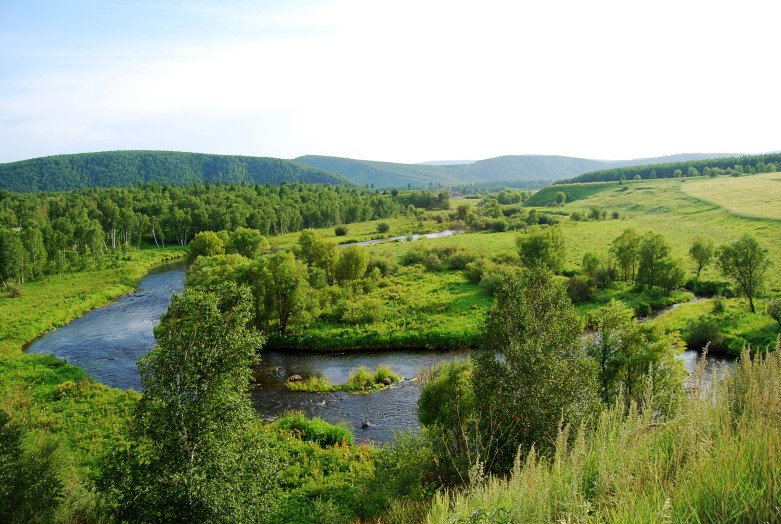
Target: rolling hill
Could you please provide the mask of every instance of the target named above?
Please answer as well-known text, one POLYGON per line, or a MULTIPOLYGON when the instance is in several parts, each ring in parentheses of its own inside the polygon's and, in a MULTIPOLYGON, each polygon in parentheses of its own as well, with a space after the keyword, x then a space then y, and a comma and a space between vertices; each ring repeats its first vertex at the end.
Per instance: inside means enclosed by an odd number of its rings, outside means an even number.
POLYGON ((442 162, 429 162, 422 164, 407 164, 353 159, 338 157, 309 155, 296 158, 296 162, 338 173, 360 184, 369 185, 380 188, 387 187, 422 187, 430 185, 448 186, 499 181, 518 181, 559 180, 571 178, 590 172, 615 168, 650 164, 678 162, 726 156, 719 154, 684 154, 663 157, 613 161, 595 160, 573 157, 546 155, 508 155, 461 164, 453 164, 442 162))
POLYGON ((113 151, 44 157, 10 163, 0 164, 0 189, 19 192, 56 191, 95 187, 125 186, 154 181, 159 184, 184 185, 196 182, 227 183, 235 182, 266 183, 277 185, 285 181, 352 185, 351 181, 341 175, 318 168, 276 158, 216 155, 192 153, 157 151, 113 151))

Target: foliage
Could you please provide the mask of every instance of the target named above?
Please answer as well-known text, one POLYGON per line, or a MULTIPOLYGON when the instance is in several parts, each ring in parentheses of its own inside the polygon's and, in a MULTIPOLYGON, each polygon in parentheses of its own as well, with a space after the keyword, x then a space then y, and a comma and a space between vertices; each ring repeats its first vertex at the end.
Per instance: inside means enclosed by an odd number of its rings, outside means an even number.
POLYGON ((366 251, 359 246, 352 245, 343 249, 336 265, 335 272, 335 276, 337 281, 341 282, 358 280, 362 278, 366 272, 368 265, 369 257, 366 251))
POLYGON ((675 357, 682 348, 675 337, 667 337, 659 329, 649 325, 637 323, 632 310, 619 301, 614 300, 591 313, 592 331, 589 353, 598 366, 598 378, 602 400, 607 405, 614 404, 619 397, 641 406, 650 386, 654 399, 660 404, 653 406, 657 412, 666 413, 676 408, 681 398, 684 367, 675 357), (651 385, 647 386, 647 380, 651 380, 651 385))
POLYGON ((497 469, 504 470, 509 468, 518 448, 529 450, 532 446, 544 450, 551 449, 561 423, 577 425, 593 411, 596 394, 595 368, 580 344, 582 325, 562 285, 547 269, 534 269, 517 276, 506 276, 495 296, 495 302, 486 319, 483 335, 482 352, 475 358, 474 383, 475 391, 485 410, 501 410, 502 414, 518 421, 518 428, 498 442, 497 469))
POLYGON ((385 234, 389 232, 391 228, 389 224, 386 222, 381 222, 377 224, 377 232, 381 234, 385 234))
POLYGON ((257 351, 264 340, 246 329, 252 314, 249 291, 228 283, 211 293, 193 288, 174 298, 156 331, 157 345, 139 363, 144 395, 137 405, 129 449, 121 449, 104 465, 100 485, 113 502, 117 516, 122 519, 192 521, 255 522, 268 515, 274 466, 273 458, 251 434, 254 415, 246 390, 251 380, 251 365, 257 361, 257 351))
POLYGON ((187 258, 189 262, 195 261, 199 256, 208 257, 222 254, 226 251, 223 241, 216 233, 209 231, 197 233, 189 245, 187 258))
POLYGON ((661 234, 648 232, 641 237, 638 252, 638 259, 637 284, 642 288, 652 289, 656 286, 661 287, 667 293, 683 284, 684 274, 680 264, 671 257, 669 245, 661 234))
POLYGON ((638 175, 643 179, 660 178, 671 178, 679 171, 679 177, 684 169, 688 172, 689 168, 693 168, 703 172, 707 169, 711 171, 716 170, 732 170, 737 165, 755 167, 760 164, 764 166, 768 164, 781 162, 781 154, 765 154, 734 157, 713 158, 707 159, 639 166, 622 167, 585 173, 562 183, 603 182, 618 181, 622 176, 626 179, 631 179, 638 175))
POLYGON ((344 424, 336 425, 328 423, 319 418, 307 418, 302 412, 288 412, 273 423, 275 427, 299 439, 314 442, 323 447, 330 446, 337 444, 353 444, 353 435, 349 428, 344 424))
POLYGON ((633 406, 627 413, 623 403, 604 409, 591 428, 564 428, 557 437, 555 454, 543 458, 535 451, 520 455, 509 477, 490 477, 485 483, 460 492, 441 492, 436 496, 426 520, 433 523, 458 522, 487 517, 504 522, 612 521, 643 522, 664 520, 710 522, 760 522, 776 520, 781 487, 775 480, 781 475, 778 451, 781 447, 781 419, 776 415, 781 407, 781 344, 779 340, 776 352, 753 357, 745 350, 734 374, 714 384, 713 389, 703 388, 704 368, 695 373, 691 394, 678 413, 659 422, 652 410, 640 410, 633 406))
POLYGON ((234 156, 161 151, 114 151, 53 156, 3 164, 0 168, 0 189, 23 192, 72 190, 80 188, 133 186, 142 183, 153 182, 163 185, 187 185, 195 183, 253 183, 278 185, 283 182, 305 181, 313 183, 350 184, 348 180, 336 174, 290 161, 274 158, 234 156))
POLYGON ((555 272, 560 272, 563 266, 562 262, 564 249, 564 241, 559 229, 555 227, 545 229, 532 232, 519 236, 517 240, 517 244, 522 264, 527 267, 534 268, 547 268, 555 272))
POLYGON ((10 523, 45 523, 54 521, 58 508, 64 497, 64 485, 58 474, 62 466, 58 443, 52 438, 38 440, 26 438, 24 428, 12 422, 8 414, 0 409, 0 521, 10 523))
POLYGON ((774 320, 778 323, 780 330, 781 328, 781 299, 774 299, 768 304, 767 309, 767 314, 774 320))
POLYGON ((696 274, 696 278, 699 280, 702 269, 711 262, 715 253, 714 245, 712 240, 699 237, 694 241, 689 251, 689 255, 694 263, 696 274))
POLYGON ((347 227, 341 225, 334 227, 334 232, 337 237, 340 236, 346 236, 348 232, 348 231, 347 227))
POLYGON ((718 264, 721 271, 725 276, 733 279, 742 293, 749 301, 751 313, 755 313, 754 298, 761 291, 765 281, 765 276, 771 264, 768 254, 768 250, 759 244, 755 238, 749 235, 745 235, 738 240, 720 247, 718 257, 718 264))

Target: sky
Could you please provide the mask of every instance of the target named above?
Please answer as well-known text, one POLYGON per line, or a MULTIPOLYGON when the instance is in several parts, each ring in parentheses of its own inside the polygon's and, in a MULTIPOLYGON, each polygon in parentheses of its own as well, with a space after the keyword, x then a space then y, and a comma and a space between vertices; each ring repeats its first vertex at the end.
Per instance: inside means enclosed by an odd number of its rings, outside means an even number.
POLYGON ((81 1, 0 0, 0 163, 56 154, 125 149, 171 150, 293 158, 307 153, 409 163, 454 159, 479 159, 512 154, 555 154, 600 159, 629 159, 683 153, 757 153, 781 150, 781 71, 777 36, 780 7, 769 1, 616 0, 458 1, 415 0, 253 1, 97 0, 81 1))

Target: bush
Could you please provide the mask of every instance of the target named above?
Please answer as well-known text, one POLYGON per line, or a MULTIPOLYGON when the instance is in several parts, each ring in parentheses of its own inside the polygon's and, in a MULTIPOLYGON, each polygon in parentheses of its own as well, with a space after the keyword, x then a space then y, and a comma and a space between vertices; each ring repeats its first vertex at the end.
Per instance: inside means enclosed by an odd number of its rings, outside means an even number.
POLYGON ((346 226, 339 225, 341 226, 336 226, 334 230, 336 236, 346 236, 348 232, 348 230, 346 226))
POLYGON ((767 310, 767 314, 778 323, 780 330, 781 328, 781 299, 773 299, 768 305, 767 310))
POLYGON ((354 325, 366 324, 370 324, 382 321, 385 316, 385 305, 380 299, 369 297, 363 297, 359 299, 344 300, 338 305, 339 315, 339 319, 342 323, 354 325))
POLYGON ((701 317, 691 320, 684 331, 684 339, 690 349, 700 350, 710 343, 710 347, 719 350, 724 350, 724 340, 718 319, 710 315, 706 315, 701 317))
POLYGON ((347 385, 350 390, 364 390, 371 389, 375 383, 375 376, 369 369, 364 366, 350 372, 347 385))
POLYGON ((462 270, 466 269, 467 265, 477 260, 478 256, 476 253, 467 251, 459 251, 449 256, 445 261, 446 267, 451 270, 462 270))
POLYGON ((10 283, 7 287, 8 293, 9 298, 19 298, 22 296, 22 292, 21 288, 15 285, 11 284, 10 283))
POLYGON ((289 412, 275 422, 275 426, 280 429, 289 433, 293 436, 299 439, 318 443, 320 446, 325 447, 343 443, 353 444, 354 440, 350 430, 345 424, 333 425, 317 417, 309 419, 301 412, 289 412))
POLYGON ((720 296, 715 296, 713 302, 712 313, 716 315, 725 313, 726 308, 726 301, 724 297, 720 296))
POLYGON ((385 222, 381 222, 377 225, 377 229, 378 233, 383 234, 388 233, 390 230, 390 225, 385 222))
POLYGON ((467 264, 464 274, 467 280, 471 283, 476 285, 479 284, 486 272, 494 270, 496 266, 495 263, 485 258, 482 258, 467 264))
POLYGON ((385 256, 371 254, 367 268, 367 272, 372 272, 375 268, 379 269, 381 275, 385 277, 394 274, 398 271, 398 263, 395 257, 391 255, 383 255, 385 256))
POLYGON ((646 302, 640 302, 635 308, 636 315, 639 317, 646 317, 652 315, 652 309, 650 305, 646 302))
POLYGON ((569 279, 567 283, 567 294, 574 303, 582 303, 590 300, 593 294, 593 290, 587 278, 583 276, 578 275, 569 279))
POLYGON ((570 215, 570 219, 574 221, 580 221, 584 220, 584 217, 582 213, 578 212, 574 212, 570 215))
POLYGON ((442 262, 435 252, 429 252, 425 257, 422 262, 422 263, 426 270, 434 272, 442 270, 442 262))
POLYGON ((684 288, 698 295, 710 297, 719 295, 724 296, 732 296, 730 282, 709 280, 698 280, 695 278, 690 278, 684 283, 684 288))

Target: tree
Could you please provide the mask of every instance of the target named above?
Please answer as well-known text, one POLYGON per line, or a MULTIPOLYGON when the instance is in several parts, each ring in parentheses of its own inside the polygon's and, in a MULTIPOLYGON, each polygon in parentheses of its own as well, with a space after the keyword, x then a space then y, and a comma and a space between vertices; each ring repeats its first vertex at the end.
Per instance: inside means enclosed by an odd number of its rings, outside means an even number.
POLYGON ((213 256, 225 253, 225 244, 218 234, 211 231, 205 231, 197 234, 190 243, 187 258, 189 262, 195 261, 198 256, 213 256))
POLYGON ((390 225, 386 222, 381 222, 377 225, 377 229, 378 233, 383 234, 388 233, 390 229, 390 225))
POLYGON ((615 256, 622 271, 623 279, 626 281, 634 280, 637 260, 639 251, 640 239, 635 229, 629 228, 622 232, 620 236, 613 240, 610 249, 611 253, 615 256))
POLYGON ((22 243, 27 254, 28 264, 28 274, 35 278, 39 278, 43 276, 45 267, 47 260, 47 252, 44 244, 42 232, 36 228, 27 228, 22 231, 22 243))
POLYGON ((145 395, 136 404, 130 449, 118 451, 103 467, 98 486, 113 500, 117 520, 155 522, 257 522, 267 516, 269 498, 274 492, 272 481, 276 466, 271 454, 260 443, 256 418, 247 392, 263 338, 247 328, 251 315, 251 299, 247 289, 228 283, 211 292, 192 287, 174 298, 155 333, 158 345, 138 362, 145 395))
POLYGON ((564 251, 565 247, 563 238, 558 227, 551 227, 540 231, 537 231, 520 236, 517 240, 517 244, 521 261, 526 267, 530 267, 539 268, 546 267, 557 273, 561 271, 563 266, 564 251))
POLYGON ((266 288, 268 294, 267 303, 275 315, 279 331, 284 334, 292 322, 300 319, 307 312, 306 277, 307 272, 306 267, 291 254, 287 252, 279 252, 268 258, 266 269, 268 277, 266 288))
POLYGON ((712 240, 698 237, 694 242, 689 251, 689 254, 694 263, 696 271, 696 277, 699 281, 701 271, 706 265, 710 263, 713 258, 715 251, 712 240))
POLYGON ((561 423, 577 426, 593 410, 597 395, 595 368, 581 343, 582 324, 562 285, 548 269, 527 270, 520 274, 507 273, 503 275, 495 295, 495 301, 486 318, 481 346, 484 351, 477 355, 473 374, 476 398, 482 403, 484 415, 500 410, 503 415, 518 422, 517 430, 498 441, 500 469, 509 468, 519 448, 527 452, 532 445, 543 452, 552 448, 561 423))
POLYGON ((22 282, 24 279, 24 268, 27 255, 21 240, 19 234, 12 230, 6 230, 0 229, 0 281, 4 286, 16 282, 22 282))
POLYGON ((555 193, 555 202, 559 205, 563 205, 566 201, 566 194, 560 191, 555 193))
POLYGON ((226 253, 236 253, 250 259, 256 258, 264 252, 268 250, 269 246, 269 241, 257 230, 240 227, 229 234, 229 241, 226 247, 226 253))
POLYGON ((650 376, 655 402, 654 410, 665 412, 675 408, 681 397, 685 368, 675 357, 682 347, 677 338, 670 338, 653 326, 637 323, 632 310, 620 301, 613 300, 592 313, 593 329, 589 354, 597 362, 601 398, 605 404, 612 404, 621 393, 627 402, 632 401, 640 402, 645 394, 646 381, 650 376))
POLYGON ((735 242, 721 247, 718 254, 718 264, 722 273, 735 281, 743 295, 748 299, 751 312, 755 314, 755 308, 753 300, 762 289, 767 271, 771 264, 768 250, 759 244, 755 238, 747 234, 735 242))
POLYGON ((638 261, 637 284, 642 288, 650 289, 656 286, 662 287, 668 292, 679 284, 683 277, 683 273, 677 262, 669 256, 670 248, 663 236, 658 233, 648 232, 641 238, 638 253, 638 261))
POLYGON ((358 246, 352 245, 342 250, 342 251, 336 266, 335 276, 337 280, 341 282, 357 280, 363 277, 368 266, 368 255, 365 250, 358 246))

